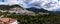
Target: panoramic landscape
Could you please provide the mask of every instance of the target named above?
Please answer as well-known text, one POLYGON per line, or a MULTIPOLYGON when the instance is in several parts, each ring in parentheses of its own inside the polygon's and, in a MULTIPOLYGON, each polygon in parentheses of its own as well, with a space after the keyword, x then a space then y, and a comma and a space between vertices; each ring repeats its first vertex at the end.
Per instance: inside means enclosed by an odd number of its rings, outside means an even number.
POLYGON ((0 0, 0 24, 60 24, 60 0, 0 0))

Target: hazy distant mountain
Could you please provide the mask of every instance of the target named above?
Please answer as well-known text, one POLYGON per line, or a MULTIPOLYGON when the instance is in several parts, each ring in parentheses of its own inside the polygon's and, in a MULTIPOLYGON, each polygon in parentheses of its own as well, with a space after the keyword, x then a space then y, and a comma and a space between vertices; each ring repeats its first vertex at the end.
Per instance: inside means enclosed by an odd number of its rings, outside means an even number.
POLYGON ((33 7, 29 8, 26 8, 26 10, 37 12, 49 12, 49 11, 42 8, 40 9, 33 7))

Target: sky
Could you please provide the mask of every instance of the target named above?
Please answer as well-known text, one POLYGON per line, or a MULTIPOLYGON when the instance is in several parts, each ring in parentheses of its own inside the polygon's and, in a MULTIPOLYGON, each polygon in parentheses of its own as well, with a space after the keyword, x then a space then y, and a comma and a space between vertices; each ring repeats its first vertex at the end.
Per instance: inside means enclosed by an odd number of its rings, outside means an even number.
POLYGON ((60 0, 0 0, 0 5, 10 5, 17 4, 25 8, 34 7, 36 7, 40 9, 41 8, 43 8, 50 11, 60 11, 60 0))
POLYGON ((4 0, 0 0, 0 2, 4 2, 4 0))

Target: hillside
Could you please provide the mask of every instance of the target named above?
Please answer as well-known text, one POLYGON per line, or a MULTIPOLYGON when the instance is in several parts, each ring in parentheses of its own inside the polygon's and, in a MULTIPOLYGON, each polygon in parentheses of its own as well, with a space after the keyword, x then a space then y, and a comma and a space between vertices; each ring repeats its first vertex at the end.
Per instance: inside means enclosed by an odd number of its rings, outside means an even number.
POLYGON ((37 12, 41 12, 46 13, 51 12, 42 8, 40 9, 33 7, 30 8, 26 8, 26 10, 37 12))
MULTIPOLYGON (((2 12, 0 12, 0 16, 3 15, 5 16, 2 18, 9 18, 18 19, 16 20, 20 23, 18 24, 60 24, 60 12, 51 12, 44 9, 39 9, 32 7, 34 8, 27 8, 27 10, 37 12, 45 12, 43 13, 47 12, 46 13, 50 12, 50 14, 46 15, 47 14, 42 15, 38 13, 35 13, 36 16, 34 16, 28 15, 30 16, 26 15, 24 15, 18 14, 20 15, 14 14, 10 14, 2 12)), ((19 7, 18 5, 14 5, 10 6, 6 5, 1 5, 0 8, 3 10, 9 10, 7 9, 12 8, 16 6, 19 7)), ((25 10, 24 9, 24 11, 25 11, 25 10)), ((24 12, 24 14, 25 14, 25 13, 24 12)))
POLYGON ((15 7, 19 7, 23 8, 21 6, 14 4, 16 5, 0 5, 0 9, 5 10, 9 10, 11 8, 15 7))

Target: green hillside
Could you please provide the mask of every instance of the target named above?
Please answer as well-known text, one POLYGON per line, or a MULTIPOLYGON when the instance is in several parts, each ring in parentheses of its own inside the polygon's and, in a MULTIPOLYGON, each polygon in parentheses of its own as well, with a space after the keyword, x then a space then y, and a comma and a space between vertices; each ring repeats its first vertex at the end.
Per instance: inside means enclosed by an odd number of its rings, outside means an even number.
POLYGON ((21 24, 60 24, 60 15, 53 13, 48 14, 50 15, 44 15, 38 14, 35 16, 29 16, 25 15, 27 16, 21 15, 12 14, 7 16, 7 13, 4 13, 0 12, 0 15, 6 15, 3 17, 7 17, 17 19, 17 21, 21 24))

